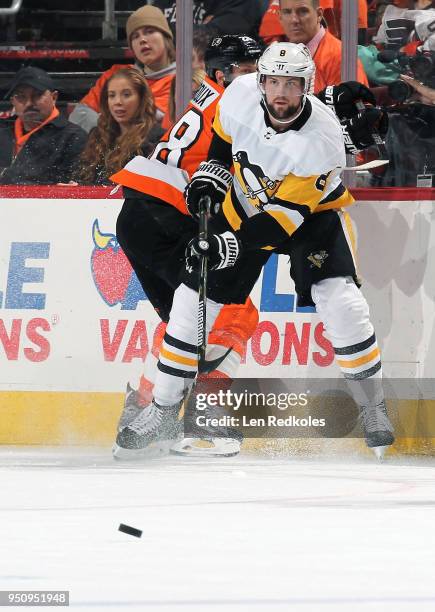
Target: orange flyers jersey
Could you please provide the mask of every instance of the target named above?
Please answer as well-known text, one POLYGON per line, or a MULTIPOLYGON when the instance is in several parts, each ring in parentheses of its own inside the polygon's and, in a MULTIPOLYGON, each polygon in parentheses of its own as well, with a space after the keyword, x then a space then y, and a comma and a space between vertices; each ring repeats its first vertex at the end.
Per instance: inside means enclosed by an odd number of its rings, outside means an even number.
POLYGON ((212 125, 218 101, 224 89, 206 77, 197 91, 180 120, 166 132, 150 157, 168 165, 176 166, 187 172, 190 177, 196 170, 200 162, 206 159, 212 136, 212 125))
POLYGON ((154 197, 172 205, 185 214, 188 214, 183 194, 184 186, 201 162, 206 159, 212 138, 212 126, 218 102, 224 89, 206 77, 180 119, 164 135, 149 159, 138 157, 128 163, 125 168, 111 177, 112 181, 154 197))

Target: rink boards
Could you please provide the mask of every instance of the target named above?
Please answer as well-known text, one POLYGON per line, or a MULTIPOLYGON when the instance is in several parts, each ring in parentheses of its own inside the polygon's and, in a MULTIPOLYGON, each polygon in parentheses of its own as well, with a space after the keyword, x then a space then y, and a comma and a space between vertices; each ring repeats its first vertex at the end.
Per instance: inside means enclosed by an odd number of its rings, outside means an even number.
MULTIPOLYGON (((110 444, 127 380, 136 385, 159 321, 117 243, 115 234, 116 218, 122 204, 119 194, 110 195, 107 188, 1 188, 0 195, 2 238, 0 242, 0 398, 1 405, 0 438, 1 444, 110 444)), ((434 307, 435 289, 435 240, 431 226, 434 214, 433 190, 355 191, 358 203, 351 209, 358 240, 358 263, 382 352, 385 375, 392 379, 435 379, 434 307)), ((310 309, 298 309, 285 257, 273 257, 266 267, 252 294, 260 313, 260 323, 249 344, 240 378, 339 378, 331 346, 315 313, 310 309)), ((435 392, 419 398, 397 397, 401 416, 413 437, 401 439, 397 449, 407 452, 431 452, 434 448, 435 414, 435 392)), ((345 441, 348 446, 362 448, 360 441, 345 441)), ((268 446, 251 440, 246 447, 268 446)), ((313 440, 312 448, 322 450, 322 444, 313 440)), ((287 447, 285 441, 275 446, 287 447)))

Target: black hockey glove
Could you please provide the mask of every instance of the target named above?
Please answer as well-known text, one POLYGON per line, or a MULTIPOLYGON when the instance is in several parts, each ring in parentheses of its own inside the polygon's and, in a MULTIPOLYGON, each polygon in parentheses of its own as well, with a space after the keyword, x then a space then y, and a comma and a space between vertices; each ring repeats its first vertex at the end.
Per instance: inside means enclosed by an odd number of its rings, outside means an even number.
POLYGON ((208 259, 208 270, 218 270, 234 266, 240 254, 241 248, 240 242, 233 232, 227 231, 221 234, 212 234, 207 241, 201 240, 197 237, 193 238, 188 244, 186 250, 186 269, 191 272, 199 267, 199 258, 205 255, 208 259))
POLYGON ((364 85, 355 81, 349 81, 336 85, 328 86, 316 95, 319 99, 330 108, 331 108, 340 120, 349 119, 359 113, 356 104, 358 100, 376 107, 376 99, 372 92, 364 85))
POLYGON ((354 154, 375 144, 373 137, 373 131, 377 132, 382 138, 386 135, 388 128, 388 115, 379 108, 371 107, 367 107, 366 110, 359 112, 357 116, 342 122, 342 127, 345 140, 346 152, 350 154, 354 154))
POLYGON ((211 200, 211 214, 217 214, 228 190, 232 183, 233 178, 231 174, 225 166, 214 160, 200 163, 197 170, 192 176, 190 183, 186 187, 184 193, 188 210, 193 217, 197 218, 199 214, 199 201, 204 196, 209 196, 211 200))

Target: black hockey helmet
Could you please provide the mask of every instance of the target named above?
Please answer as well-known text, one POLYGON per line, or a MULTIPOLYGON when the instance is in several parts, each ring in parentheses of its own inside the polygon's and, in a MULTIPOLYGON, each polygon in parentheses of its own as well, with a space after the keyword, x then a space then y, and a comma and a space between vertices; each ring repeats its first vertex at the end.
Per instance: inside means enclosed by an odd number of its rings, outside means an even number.
POLYGON ((243 35, 224 35, 212 39, 207 48, 205 54, 205 59, 206 73, 211 79, 215 80, 216 70, 221 70, 224 74, 225 86, 229 84, 232 79, 231 75, 233 67, 245 62, 256 62, 262 53, 261 47, 253 38, 243 35))

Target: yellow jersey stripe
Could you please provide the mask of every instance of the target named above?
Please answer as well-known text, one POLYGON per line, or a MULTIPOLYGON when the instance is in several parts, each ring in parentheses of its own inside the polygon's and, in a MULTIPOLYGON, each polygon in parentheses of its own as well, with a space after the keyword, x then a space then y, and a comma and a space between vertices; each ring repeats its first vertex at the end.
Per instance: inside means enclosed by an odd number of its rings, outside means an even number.
POLYGON ((337 200, 328 201, 327 204, 320 204, 314 212, 322 212, 328 210, 346 207, 352 205, 355 201, 353 197, 347 189, 339 198, 335 199, 337 200))
POLYGON ((216 109, 216 112, 213 124, 213 128, 217 135, 226 142, 230 144, 232 144, 232 138, 228 135, 224 131, 220 121, 220 113, 219 104, 216 109))
POLYGON ((177 363, 189 366, 196 367, 198 362, 197 363, 197 359, 190 359, 176 354, 161 347, 160 353, 163 357, 171 361, 175 361, 177 363))
POLYGON ((281 226, 287 232, 289 236, 293 234, 296 231, 297 227, 289 218, 284 212, 278 211, 268 211, 267 214, 270 214, 281 226))
POLYGON ((232 199, 231 194, 231 190, 226 194, 222 209, 225 217, 228 222, 235 231, 239 230, 242 222, 242 219, 236 211, 232 199))
POLYGON ((293 203, 308 206, 312 211, 318 206, 320 201, 324 196, 324 192, 315 187, 320 176, 299 177, 292 174, 289 174, 283 181, 275 195, 277 199, 293 203))
POLYGON ((349 368, 356 368, 367 363, 371 361, 380 355, 380 349, 376 347, 373 351, 368 354, 357 359, 348 361, 342 360, 336 360, 340 367, 349 368))
POLYGON ((346 228, 351 244, 354 259, 356 259, 356 240, 354 231, 352 223, 350 216, 346 211, 344 214, 343 212, 343 219, 345 223, 346 228))

